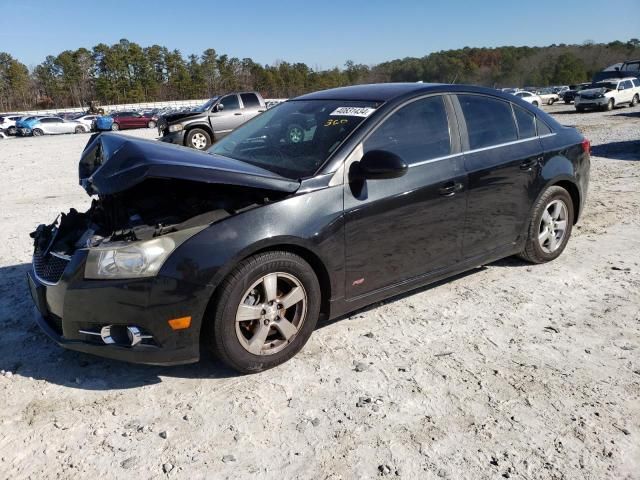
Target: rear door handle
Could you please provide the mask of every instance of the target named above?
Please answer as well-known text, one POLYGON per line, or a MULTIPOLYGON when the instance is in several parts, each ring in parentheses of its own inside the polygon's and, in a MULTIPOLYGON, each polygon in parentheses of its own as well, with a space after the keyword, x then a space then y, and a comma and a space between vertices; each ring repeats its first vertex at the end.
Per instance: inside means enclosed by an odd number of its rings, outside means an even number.
POLYGON ((441 196, 445 196, 449 197, 454 195, 463 189, 463 184, 455 182, 451 181, 453 182, 448 182, 442 185, 439 189, 439 193, 441 196))
POLYGON ((525 160, 525 161, 520 164, 520 169, 523 170, 530 170, 536 166, 542 159, 539 156, 538 158, 525 160))

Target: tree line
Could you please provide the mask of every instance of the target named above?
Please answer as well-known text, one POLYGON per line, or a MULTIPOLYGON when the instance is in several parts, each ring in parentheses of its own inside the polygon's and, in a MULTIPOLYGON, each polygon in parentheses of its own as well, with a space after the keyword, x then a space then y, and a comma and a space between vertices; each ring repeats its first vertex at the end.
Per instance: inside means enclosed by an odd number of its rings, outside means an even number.
POLYGON ((542 47, 528 47, 466 48, 435 52, 419 58, 407 57, 370 66, 347 61, 343 67, 323 70, 314 69, 303 63, 276 62, 272 65, 262 65, 249 58, 238 59, 207 48, 201 55, 184 56, 180 51, 157 45, 145 47, 123 39, 114 45, 99 44, 91 49, 67 50, 55 56, 51 55, 31 70, 8 53, 0 52, 0 111, 46 108, 84 107, 93 99, 104 105, 112 104, 205 98, 235 90, 257 90, 267 97, 290 97, 316 90, 361 83, 411 81, 465 83, 497 87, 547 86, 588 81, 594 73, 609 65, 626 60, 640 58, 640 39, 602 43, 586 42, 580 45, 561 44, 542 47))

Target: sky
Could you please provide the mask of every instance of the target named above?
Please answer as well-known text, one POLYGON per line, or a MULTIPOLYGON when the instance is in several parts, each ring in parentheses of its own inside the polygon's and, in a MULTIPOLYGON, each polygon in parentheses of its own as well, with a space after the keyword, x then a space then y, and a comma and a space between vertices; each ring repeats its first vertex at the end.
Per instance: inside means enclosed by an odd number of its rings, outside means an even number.
POLYGON ((505 45, 536 46, 565 43, 624 41, 640 37, 640 0, 574 0, 525 2, 488 0, 469 2, 442 0, 341 0, 306 1, 192 0, 100 0, 0 0, 0 51, 5 51, 30 67, 40 64, 47 55, 55 55, 67 49, 90 48, 101 42, 111 44, 125 38, 144 47, 156 44, 179 50, 186 56, 213 47, 218 53, 241 58, 249 57, 262 64, 272 64, 277 61, 303 62, 313 68, 341 67, 348 60, 369 65, 410 56, 420 57, 435 51, 466 47, 492 47, 505 45))

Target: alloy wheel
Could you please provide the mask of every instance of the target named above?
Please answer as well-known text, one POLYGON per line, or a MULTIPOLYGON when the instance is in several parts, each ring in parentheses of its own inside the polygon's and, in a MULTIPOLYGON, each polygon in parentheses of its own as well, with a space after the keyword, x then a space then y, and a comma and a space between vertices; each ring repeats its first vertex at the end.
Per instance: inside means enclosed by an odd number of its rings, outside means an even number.
POLYGON ((199 150, 203 150, 206 147, 207 141, 206 137, 201 133, 195 133, 192 137, 191 142, 193 147, 199 150))
POLYGON ((549 203, 545 209, 540 222, 539 228, 538 241, 541 248, 545 253, 549 254, 554 252, 562 245, 567 229, 568 209, 566 204, 561 199, 556 199, 549 203))
POLYGON ((291 126, 288 132, 289 140, 290 143, 295 144, 302 142, 304 138, 304 132, 301 127, 295 126, 291 126))
POLYGON ((246 351, 254 355, 272 355, 286 348, 294 339, 300 330, 307 316, 307 294, 300 280, 291 274, 280 272, 275 272, 263 276, 244 292, 236 313, 235 324, 236 335, 240 343, 246 351))

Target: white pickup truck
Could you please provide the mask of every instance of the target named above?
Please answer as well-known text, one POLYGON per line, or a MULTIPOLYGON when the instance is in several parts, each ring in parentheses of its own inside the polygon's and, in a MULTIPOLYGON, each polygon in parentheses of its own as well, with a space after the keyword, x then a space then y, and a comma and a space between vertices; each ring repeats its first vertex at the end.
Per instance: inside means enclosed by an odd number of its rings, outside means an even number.
POLYGON ((621 104, 628 104, 633 107, 638 104, 640 100, 640 79, 633 77, 625 78, 613 78, 602 80, 596 83, 590 88, 582 90, 576 94, 574 104, 577 111, 581 112, 590 109, 596 109, 611 110, 621 104))

